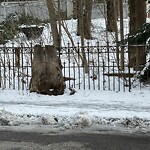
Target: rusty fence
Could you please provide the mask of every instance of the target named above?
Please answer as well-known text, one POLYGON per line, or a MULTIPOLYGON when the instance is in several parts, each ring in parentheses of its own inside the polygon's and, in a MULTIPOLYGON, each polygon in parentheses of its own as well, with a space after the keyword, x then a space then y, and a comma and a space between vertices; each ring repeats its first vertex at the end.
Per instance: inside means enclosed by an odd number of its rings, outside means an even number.
MULTIPOLYGON (((129 66, 128 60, 129 56, 128 49, 126 46, 117 48, 113 46, 100 46, 99 42, 95 46, 91 46, 88 42, 85 47, 81 47, 79 43, 73 47, 68 43, 68 47, 62 47, 59 53, 59 57, 60 57, 63 68, 62 70, 64 78, 66 82, 66 86, 67 88, 71 87, 77 89, 100 90, 123 91, 129 91, 133 88, 137 88, 141 89, 143 86, 143 83, 139 82, 139 77, 140 71, 137 71, 129 66), (84 54, 86 59, 82 58, 84 54)), ((31 45, 27 47, 22 44, 18 47, 13 46, 13 43, 11 47, 6 47, 4 46, 0 47, 0 88, 4 89, 8 89, 29 90, 31 75, 32 62, 33 56, 34 48, 31 43, 31 45)), ((144 86, 149 86, 150 84, 144 86)))

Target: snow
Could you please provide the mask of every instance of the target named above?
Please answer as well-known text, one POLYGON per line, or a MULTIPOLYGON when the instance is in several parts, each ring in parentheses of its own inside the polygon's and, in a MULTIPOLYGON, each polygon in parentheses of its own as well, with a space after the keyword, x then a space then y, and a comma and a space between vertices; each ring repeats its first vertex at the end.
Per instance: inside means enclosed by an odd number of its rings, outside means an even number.
MULTIPOLYGON (((75 89, 76 91, 74 95, 70 95, 70 91, 66 88, 65 94, 60 96, 55 96, 41 95, 34 93, 29 93, 29 91, 21 91, 9 89, 0 89, 0 129, 4 127, 14 127, 18 129, 18 127, 22 127, 28 130, 33 130, 33 126, 37 126, 43 129, 47 127, 52 128, 58 129, 58 131, 62 130, 85 129, 106 130, 106 129, 110 130, 110 128, 115 130, 124 129, 146 131, 150 130, 150 87, 146 87, 141 90, 132 88, 134 89, 130 92, 126 91, 127 92, 104 91, 96 90, 81 90, 75 89)), ((93 40, 89 41, 92 46, 98 41, 99 41, 101 45, 106 45, 107 41, 106 38, 105 25, 104 20, 97 19, 92 22, 93 26, 92 30, 93 40)), ((76 45, 80 41, 80 37, 76 36, 76 20, 70 20, 66 22, 65 26, 68 26, 69 32, 76 45)), ((34 41, 36 43, 40 42, 44 45, 52 43, 52 38, 47 25, 44 28, 43 33, 40 38, 34 41)), ((30 45, 30 41, 26 41, 28 40, 21 34, 13 40, 15 42, 14 46, 19 46, 24 40, 24 45, 30 45)), ((66 32, 62 29, 63 36, 62 37, 62 46, 67 46, 67 42, 71 42, 66 32)), ((114 34, 109 34, 110 44, 113 44, 114 38, 114 34)), ((6 48, 12 45, 12 40, 6 44, 6 48)), ((128 31, 128 27, 125 27, 125 33, 129 32, 128 31)))
POLYGON ((68 129, 83 129, 98 127, 107 126, 116 129, 120 127, 124 128, 141 130, 143 129, 150 130, 150 100, 149 93, 150 89, 147 88, 143 90, 135 90, 131 92, 119 92, 109 91, 87 90, 77 90, 74 95, 69 95, 69 91, 66 90, 65 94, 61 96, 55 96, 41 95, 34 93, 27 93, 23 91, 9 90, 0 90, 0 122, 1 126, 18 126, 47 125, 61 129, 67 130, 68 129))

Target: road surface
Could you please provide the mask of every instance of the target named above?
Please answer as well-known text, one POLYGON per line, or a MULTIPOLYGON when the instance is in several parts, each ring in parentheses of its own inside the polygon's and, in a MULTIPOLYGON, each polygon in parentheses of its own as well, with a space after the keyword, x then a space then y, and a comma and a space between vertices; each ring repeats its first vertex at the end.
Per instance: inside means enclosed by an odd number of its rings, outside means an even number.
POLYGON ((46 134, 26 132, 6 131, 0 131, 0 150, 150 150, 150 135, 146 135, 126 134, 125 135, 112 133, 113 134, 107 133, 80 133, 54 134, 46 134))

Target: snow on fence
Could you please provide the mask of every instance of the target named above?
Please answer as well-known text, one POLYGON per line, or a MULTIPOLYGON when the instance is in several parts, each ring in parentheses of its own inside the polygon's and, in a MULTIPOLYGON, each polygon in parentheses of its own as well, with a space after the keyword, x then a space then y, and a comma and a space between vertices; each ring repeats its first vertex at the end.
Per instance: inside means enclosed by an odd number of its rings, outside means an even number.
MULTIPOLYGON (((79 42, 76 47, 72 47, 68 42, 68 47, 62 47, 61 52, 60 50, 59 56, 61 60, 63 68, 62 70, 66 84, 67 88, 71 87, 77 89, 101 90, 124 91, 130 91, 132 87, 136 86, 141 88, 141 84, 137 78, 137 73, 132 69, 128 67, 128 48, 124 46, 124 57, 125 55, 124 64, 124 70, 121 70, 120 62, 118 66, 116 55, 116 48, 113 46, 100 46, 98 42, 96 46, 90 46, 89 42, 85 47, 81 47, 79 42), (85 70, 82 64, 82 50, 84 49, 86 55, 88 67, 88 73, 85 73, 85 70)), ((6 89, 6 88, 22 90, 28 90, 30 85, 31 73, 33 54, 34 48, 31 43, 30 47, 26 47, 22 44, 18 47, 13 46, 14 44, 10 47, 6 47, 4 46, 0 47, 0 88, 6 89)), ((121 54, 120 49, 119 53, 119 57, 121 54)))

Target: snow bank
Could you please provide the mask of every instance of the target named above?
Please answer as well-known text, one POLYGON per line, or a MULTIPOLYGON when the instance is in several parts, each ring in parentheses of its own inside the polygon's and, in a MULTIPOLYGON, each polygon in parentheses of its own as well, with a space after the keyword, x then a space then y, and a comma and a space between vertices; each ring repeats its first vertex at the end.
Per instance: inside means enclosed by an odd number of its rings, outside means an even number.
POLYGON ((54 125, 61 129, 65 130, 70 129, 82 129, 90 127, 99 126, 105 126, 113 128, 121 127, 131 129, 149 129, 150 127, 150 120, 139 118, 135 116, 136 117, 130 118, 110 118, 94 116, 89 115, 88 112, 79 112, 70 117, 64 116, 56 116, 58 117, 47 115, 20 115, 14 114, 10 112, 4 111, 6 110, 1 110, 0 113, 0 125, 3 126, 13 126, 32 125, 49 125, 54 126, 54 125))

